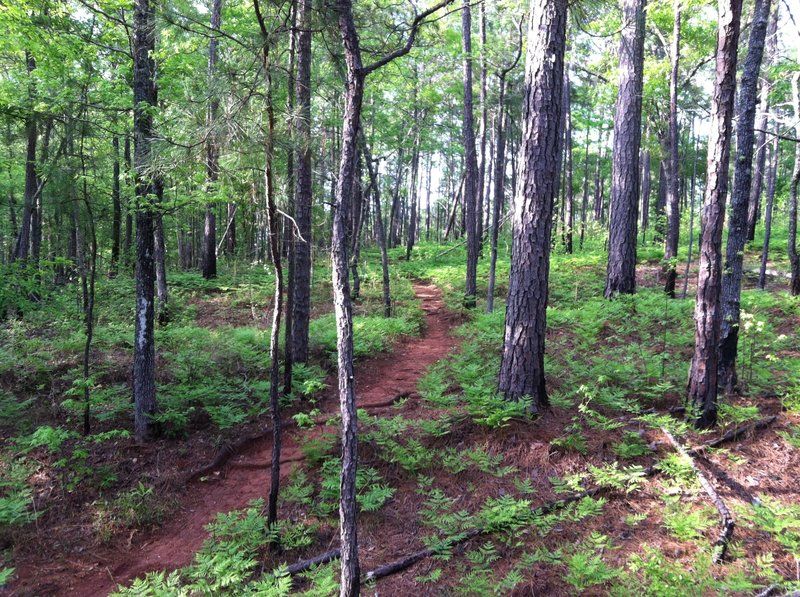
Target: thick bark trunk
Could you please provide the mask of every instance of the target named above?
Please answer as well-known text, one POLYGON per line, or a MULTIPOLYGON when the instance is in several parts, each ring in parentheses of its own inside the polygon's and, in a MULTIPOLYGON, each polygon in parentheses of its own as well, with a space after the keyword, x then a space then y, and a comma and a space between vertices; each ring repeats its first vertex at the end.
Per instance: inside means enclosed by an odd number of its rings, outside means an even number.
POLYGON ((480 195, 478 163, 477 162, 473 112, 473 83, 471 25, 471 6, 469 0, 462 0, 462 47, 464 55, 463 64, 463 88, 464 92, 463 107, 462 132, 465 155, 464 211, 467 240, 467 257, 464 305, 467 309, 476 307, 477 283, 477 264, 480 239, 478 235, 477 218, 477 208, 480 195))
POLYGON ((719 26, 716 59, 716 74, 712 98, 710 135, 708 144, 707 179, 702 213, 698 288, 695 307, 695 346, 689 375, 688 398, 694 410, 696 425, 702 429, 716 425, 717 413, 718 352, 721 319, 720 298, 722 270, 721 248, 728 180, 730 150, 736 83, 737 53, 742 4, 742 0, 719 0, 719 26))
MULTIPOLYGON (((769 113, 768 98, 771 87, 771 81, 764 76, 761 83, 761 92, 759 100, 761 113, 758 129, 756 167, 753 177, 748 205, 747 236, 747 241, 754 240, 756 224, 759 218, 760 208, 760 200, 762 191, 766 160, 767 141, 766 134, 769 113)), ((778 2, 775 2, 766 33, 767 64, 772 64, 775 58, 777 50, 777 36, 778 2)))
POLYGON ((756 0, 751 24, 748 51, 740 81, 737 107, 736 156, 734 171, 734 182, 729 213, 728 235, 723 270, 721 298, 721 322, 719 352, 719 385, 728 393, 733 392, 737 379, 735 367, 738 347, 741 287, 743 272, 743 255, 747 234, 747 213, 752 181, 752 171, 754 132, 759 74, 763 55, 771 0, 756 0))
POLYGON ((565 135, 565 182, 563 211, 564 215, 564 249, 567 254, 571 254, 573 250, 574 206, 573 169, 572 132, 571 103, 571 87, 568 70, 569 69, 565 69, 564 76, 564 109, 566 114, 565 119, 566 126, 565 135))
POLYGON ((133 388, 135 411, 135 438, 140 442, 152 439, 155 432, 155 425, 151 418, 156 410, 154 319, 154 296, 155 274, 154 251, 154 210, 150 204, 155 191, 151 171, 151 141, 153 137, 152 112, 156 104, 153 55, 154 51, 155 27, 154 10, 149 0, 135 0, 133 32, 134 69, 133 76, 134 110, 134 164, 137 206, 136 217, 136 307, 133 380, 133 388))
MULTIPOLYGON (((284 326, 284 362, 283 393, 288 396, 292 392, 293 380, 293 321, 292 314, 293 310, 295 270, 295 245, 296 241, 293 223, 289 218, 284 218, 283 244, 287 259, 286 284, 286 298, 284 326)), ((288 115, 287 130, 290 142, 290 146, 287 153, 287 179, 286 192, 288 199, 288 212, 293 218, 296 213, 294 191, 296 183, 295 178, 294 159, 296 150, 294 144, 294 119, 296 75, 296 59, 298 40, 297 22, 299 7, 298 0, 293 0, 291 8, 291 22, 288 75, 287 110, 288 115)))
POLYGON ((294 191, 295 215, 299 234, 302 238, 294 238, 294 287, 292 311, 292 361, 304 364, 308 360, 311 281, 312 211, 312 183, 311 140, 311 57, 312 41, 311 18, 311 0, 298 0, 297 13, 297 44, 295 96, 298 118, 294 121, 293 133, 295 137, 295 187, 294 191))
POLYGON ((526 396, 532 399, 532 410, 537 411, 548 403, 544 373, 544 357, 550 245, 554 200, 558 192, 558 157, 561 150, 563 85, 567 6, 567 0, 556 0, 544 3, 531 0, 522 122, 522 166, 520 191, 514 202, 512 254, 505 324, 505 333, 498 388, 507 398, 516 400, 526 396))
POLYGON ((666 206, 667 228, 664 259, 664 265, 666 277, 664 291, 670 298, 675 298, 675 286, 677 275, 677 258, 680 228, 679 191, 679 141, 678 118, 678 78, 680 55, 681 17, 681 0, 675 0, 673 4, 674 12, 674 24, 672 44, 670 55, 671 66, 669 111, 665 166, 666 190, 666 206))
POLYGON ((609 249, 605 295, 608 299, 617 294, 631 294, 635 292, 636 279, 637 214, 640 177, 639 166, 639 154, 641 138, 641 125, 644 43, 644 16, 645 0, 623 0, 623 21, 626 25, 623 30, 620 48, 620 80, 614 125, 612 184, 610 208, 609 249))

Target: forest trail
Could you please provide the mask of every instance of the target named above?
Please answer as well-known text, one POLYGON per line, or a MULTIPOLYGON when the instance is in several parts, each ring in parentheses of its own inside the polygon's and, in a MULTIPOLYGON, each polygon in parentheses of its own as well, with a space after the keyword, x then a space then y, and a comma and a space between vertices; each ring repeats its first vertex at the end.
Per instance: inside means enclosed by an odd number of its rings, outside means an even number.
MULTIPOLYGON (((70 576, 60 577, 69 585, 60 587, 56 594, 78 597, 105 597, 119 584, 126 584, 150 571, 176 569, 189 564, 208 536, 204 528, 217 514, 246 507, 249 501, 267 495, 270 481, 269 466, 272 442, 269 437, 255 443, 242 453, 233 458, 216 474, 191 484, 187 489, 182 508, 170 521, 143 541, 135 542, 129 550, 94 554, 79 565, 70 576)), ((373 411, 391 407, 398 397, 415 396, 417 382, 427 367, 448 354, 455 345, 449 333, 459 319, 446 310, 440 289, 431 283, 414 282, 414 294, 422 303, 426 326, 421 337, 404 337, 394 347, 394 351, 356 364, 357 407, 373 411)), ((304 432, 286 422, 282 452, 282 479, 292 471, 289 464, 304 459, 297 437, 304 432)), ((323 419, 338 413, 335 375, 320 406, 323 419)))

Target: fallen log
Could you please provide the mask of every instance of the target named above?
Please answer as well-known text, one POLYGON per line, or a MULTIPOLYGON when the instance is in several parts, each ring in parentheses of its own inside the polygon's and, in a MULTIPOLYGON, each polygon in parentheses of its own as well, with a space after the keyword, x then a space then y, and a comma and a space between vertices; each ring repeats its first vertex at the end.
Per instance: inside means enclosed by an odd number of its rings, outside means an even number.
POLYGON ((270 435, 272 431, 267 431, 245 437, 234 443, 227 443, 221 448, 212 462, 191 471, 184 478, 183 483, 187 484, 222 467, 235 455, 252 442, 258 441, 270 435))
POLYGON ((684 446, 680 444, 674 436, 666 429, 662 426, 661 430, 675 449, 685 458, 692 468, 697 476, 703 488, 720 514, 722 529, 714 546, 714 550, 713 563, 720 563, 724 558, 735 526, 735 522, 729 510, 724 502, 703 473, 699 468, 684 446))

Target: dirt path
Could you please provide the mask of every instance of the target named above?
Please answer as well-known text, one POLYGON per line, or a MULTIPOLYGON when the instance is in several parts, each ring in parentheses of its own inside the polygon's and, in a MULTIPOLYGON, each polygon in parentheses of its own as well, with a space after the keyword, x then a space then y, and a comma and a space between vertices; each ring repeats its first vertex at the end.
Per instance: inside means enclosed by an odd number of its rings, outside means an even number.
MULTIPOLYGON (((28 584, 27 589, 32 591, 19 594, 54 594, 81 597, 105 597, 120 583, 125 584, 149 571, 175 569, 189 564, 207 536, 204 528, 218 512, 226 512, 245 507, 250 500, 266 496, 269 485, 268 464, 273 442, 268 438, 253 445, 245 453, 233 458, 223 470, 207 479, 196 482, 188 488, 182 509, 172 520, 142 541, 133 540, 131 547, 125 551, 85 554, 80 559, 67 557, 63 568, 52 576, 43 571, 39 575, 41 582, 28 584)), ((421 300, 426 319, 426 328, 421 338, 402 338, 393 352, 356 364, 357 406, 377 412, 391 406, 391 401, 400 395, 413 395, 419 378, 426 368, 446 355, 455 345, 448 333, 458 321, 445 309, 440 290, 432 284, 414 283, 416 297, 421 300)), ((297 439, 301 431, 294 428, 285 435, 281 463, 297 462, 303 459, 297 439)), ((338 413, 338 399, 332 393, 320 404, 325 416, 338 413)), ((291 467, 284 466, 281 474, 289 474, 291 467)))

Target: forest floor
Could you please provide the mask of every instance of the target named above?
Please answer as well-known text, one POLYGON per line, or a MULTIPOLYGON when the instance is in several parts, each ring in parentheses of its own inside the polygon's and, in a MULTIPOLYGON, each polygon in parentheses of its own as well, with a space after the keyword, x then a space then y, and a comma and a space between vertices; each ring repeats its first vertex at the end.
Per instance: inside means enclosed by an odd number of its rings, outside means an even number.
MULTIPOLYGON (((253 441, 220 468, 190 483, 180 495, 180 504, 165 524, 140 536, 133 534, 110 547, 85 549, 43 562, 33 554, 29 561, 18 562, 18 581, 8 594, 12 596, 58 595, 78 597, 106 597, 117 587, 151 571, 174 570, 188 565, 208 537, 206 527, 218 514, 245 508, 249 502, 265 495, 270 485, 269 465, 272 448, 271 433, 253 441)), ((358 408, 373 414, 384 412, 409 399, 405 413, 413 412, 413 401, 420 399, 415 387, 426 368, 448 354, 456 344, 448 333, 460 320, 459 316, 448 312, 443 303, 441 291, 433 284, 415 282, 414 291, 425 314, 425 325, 422 337, 402 337, 390 352, 359 362, 356 367, 358 408)), ((305 459, 299 436, 304 435, 307 442, 310 432, 299 429, 290 418, 284 421, 284 435, 281 456, 282 478, 287 478, 295 465, 305 459)), ((338 414, 335 375, 328 379, 328 389, 319 403, 318 421, 324 422, 338 414)), ((212 297, 209 301, 196 301, 200 323, 219 325, 217 298, 212 297)), ((249 324, 247 312, 229 315, 225 323, 249 324)), ((310 433, 334 432, 329 426, 321 426, 310 433)), ((181 464, 164 462, 164 469, 181 464)))
MULTIPOLYGON (((693 341, 693 298, 668 300, 660 290, 660 268, 654 261, 640 264, 637 295, 603 300, 603 255, 557 256, 552 266, 546 364, 550 407, 531 417, 524 402, 505 402, 495 391, 504 327, 503 303, 492 313, 462 310, 463 254, 440 259, 441 248, 429 246, 412 262, 396 261, 397 313, 421 326, 407 326, 393 341, 375 342, 400 324, 374 315, 380 305, 378 276, 367 277, 370 297, 358 304, 356 381, 359 412, 359 551, 362 574, 402 560, 412 563, 379 580, 365 582, 365 595, 642 595, 665 596, 755 595, 772 585, 776 594, 800 585, 800 407, 800 302, 787 295, 785 279, 771 279, 767 292, 747 288, 743 294, 738 393, 720 400, 720 427, 708 432, 695 431, 680 412, 693 341), (714 562, 720 515, 687 460, 680 457, 667 432, 694 454, 693 460, 737 522, 724 560, 714 562), (729 440, 714 448, 706 445, 727 436, 729 440)), ((335 374, 329 369, 325 389, 287 405, 279 512, 282 552, 269 549, 262 502, 268 492, 271 443, 265 410, 253 422, 228 428, 237 438, 262 433, 218 468, 183 486, 178 480, 219 453, 213 427, 193 428, 181 438, 160 440, 158 447, 138 448, 121 439, 107 458, 130 464, 117 492, 88 501, 82 518, 62 486, 65 504, 52 503, 39 528, 28 523, 15 538, 16 575, 6 594, 18 597, 41 595, 105 596, 116 590, 123 595, 335 595, 338 562, 294 576, 289 588, 280 568, 338 547, 339 409, 335 374), (132 510, 170 504, 156 524, 126 518, 103 540, 96 525, 103 501, 136 494, 135 480, 144 479, 140 495, 160 486, 151 499, 130 502, 132 510), (144 578, 146 571, 175 572, 144 578)), ((228 312, 216 340, 235 338, 228 350, 247 359, 248 341, 262 346, 265 338, 248 331, 268 305, 242 299, 234 313, 227 299, 210 292, 192 296, 193 316, 204 326, 218 322, 217 310, 228 312)), ((317 333, 316 359, 330 359, 336 338, 328 321, 317 333)), ((234 362, 205 354, 195 369, 208 375, 215 363, 234 362)), ((187 366, 164 351, 173 372, 187 366)), ((34 454, 44 465, 53 460, 41 446, 34 454)), ((507 262, 500 262, 499 280, 507 279, 507 262)), ((263 369, 263 352, 252 359, 263 369)), ((171 330, 184 343, 185 334, 171 330)))

